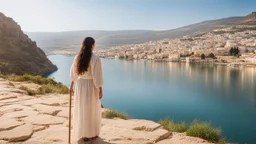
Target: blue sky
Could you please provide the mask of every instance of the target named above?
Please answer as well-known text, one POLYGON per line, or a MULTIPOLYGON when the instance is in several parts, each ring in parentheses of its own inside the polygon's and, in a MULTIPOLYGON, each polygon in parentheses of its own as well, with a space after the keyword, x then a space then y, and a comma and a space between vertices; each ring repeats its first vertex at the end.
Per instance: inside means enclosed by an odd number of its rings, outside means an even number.
POLYGON ((20 24, 23 30, 28 32, 41 31, 46 31, 48 32, 55 31, 90 30, 136 30, 140 29, 155 30, 162 30, 171 29, 207 20, 217 19, 234 16, 244 16, 256 10, 256 0, 0 0, 0 12, 2 12, 6 15, 13 18, 20 24))

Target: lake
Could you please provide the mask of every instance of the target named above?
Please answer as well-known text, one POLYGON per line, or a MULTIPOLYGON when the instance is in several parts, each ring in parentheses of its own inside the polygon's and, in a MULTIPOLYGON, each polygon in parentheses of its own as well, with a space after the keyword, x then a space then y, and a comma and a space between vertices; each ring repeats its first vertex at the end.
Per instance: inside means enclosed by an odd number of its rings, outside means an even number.
MULTIPOLYGON (((197 119, 204 121, 211 121, 214 126, 220 126, 225 137, 231 142, 235 142, 243 144, 256 144, 256 68, 251 67, 245 68, 236 68, 223 66, 194 64, 142 61, 132 61, 108 59, 102 59, 104 78, 103 94, 102 104, 107 108, 126 113, 132 118, 152 120, 156 122, 162 118, 169 117, 176 121, 183 121, 190 122, 197 119)), ((69 70, 73 60, 72 56, 55 55, 47 56, 59 69, 47 77, 53 78, 57 81, 61 82, 68 86, 70 85, 69 74, 69 70)))

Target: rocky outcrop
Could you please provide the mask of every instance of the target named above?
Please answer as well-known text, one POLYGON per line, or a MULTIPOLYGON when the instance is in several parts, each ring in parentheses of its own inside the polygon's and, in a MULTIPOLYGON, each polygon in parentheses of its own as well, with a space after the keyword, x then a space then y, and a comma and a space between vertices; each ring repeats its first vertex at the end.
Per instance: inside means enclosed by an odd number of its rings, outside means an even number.
MULTIPOLYGON (((13 85, 8 85, 9 81, 0 78, 0 144, 65 144, 68 140, 68 118, 69 110, 68 105, 69 96, 67 95, 55 94, 45 95, 41 97, 39 96, 35 97, 27 96, 25 91, 20 91, 16 93, 18 89, 15 85, 27 84, 29 88, 29 83, 13 83, 13 85), (8 101, 14 101, 11 103, 8 101)), ((186 136, 184 133, 171 133, 161 128, 160 124, 148 120, 134 119, 125 120, 119 119, 102 119, 102 125, 100 137, 90 142, 85 142, 81 139, 79 140, 72 134, 71 138, 72 144, 155 144, 210 144, 205 140, 198 138, 186 136)), ((103 109, 102 108, 102 112, 110 110, 103 109)))
POLYGON ((12 73, 19 74, 24 74, 26 73, 34 75, 43 75, 51 72, 56 70, 58 68, 50 62, 47 58, 44 52, 38 47, 37 46, 36 42, 32 41, 27 35, 23 33, 20 26, 11 18, 7 17, 3 14, 0 11, 0 72, 3 73, 8 74, 12 73))

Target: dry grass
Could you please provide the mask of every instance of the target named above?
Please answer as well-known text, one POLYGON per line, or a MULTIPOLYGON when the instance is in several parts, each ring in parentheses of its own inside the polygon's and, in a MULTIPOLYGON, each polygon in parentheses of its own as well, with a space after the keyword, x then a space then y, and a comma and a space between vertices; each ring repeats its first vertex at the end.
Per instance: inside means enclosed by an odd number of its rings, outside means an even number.
POLYGON ((197 137, 207 140, 207 141, 216 143, 221 144, 225 144, 226 142, 224 137, 222 136, 220 128, 216 128, 212 126, 210 122, 201 122, 197 120, 195 120, 190 124, 185 123, 187 122, 174 123, 173 120, 169 119, 170 118, 166 118, 164 119, 159 121, 159 122, 163 128, 171 132, 186 132, 186 135, 190 136, 197 137))
MULTIPOLYGON (((40 86, 41 87, 36 90, 31 90, 30 88, 23 86, 22 86, 18 89, 24 90, 30 95, 41 95, 50 93, 67 94, 69 91, 68 87, 49 78, 45 78, 41 76, 34 76, 26 74, 21 76, 15 75, 1 75, 0 77, 1 77, 10 81, 19 82, 29 82, 34 83, 40 85, 40 86)), ((10 82, 9 85, 15 86, 14 85, 14 84, 10 82)))
POLYGON ((111 119, 118 118, 126 120, 129 118, 128 115, 118 112, 117 112, 110 110, 108 111, 103 112, 102 117, 104 118, 111 119))

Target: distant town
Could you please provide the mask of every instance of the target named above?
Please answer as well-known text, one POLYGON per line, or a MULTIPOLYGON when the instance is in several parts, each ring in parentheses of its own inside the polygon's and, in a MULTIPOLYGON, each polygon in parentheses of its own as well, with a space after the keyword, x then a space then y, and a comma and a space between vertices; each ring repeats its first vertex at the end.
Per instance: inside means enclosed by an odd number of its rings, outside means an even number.
POLYGON ((141 44, 135 44, 120 46, 112 47, 108 49, 101 49, 96 51, 97 55, 103 58, 113 58, 117 59, 138 60, 145 60, 164 61, 177 62, 200 63, 209 63, 222 64, 234 66, 239 66, 243 65, 252 66, 256 66, 256 30, 248 30, 241 32, 231 32, 227 29, 217 29, 211 32, 205 33, 201 33, 197 35, 193 36, 185 36, 181 38, 171 39, 165 39, 157 41, 151 41, 141 44))

